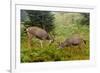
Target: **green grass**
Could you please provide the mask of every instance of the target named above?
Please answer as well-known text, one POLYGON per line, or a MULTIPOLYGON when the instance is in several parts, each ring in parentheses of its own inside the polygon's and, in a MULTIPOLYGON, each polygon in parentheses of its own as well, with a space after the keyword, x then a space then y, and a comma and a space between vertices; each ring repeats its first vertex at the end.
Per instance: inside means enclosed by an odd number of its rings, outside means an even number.
POLYGON ((47 44, 44 45, 45 48, 37 47, 39 46, 33 46, 35 47, 30 49, 28 48, 21 48, 21 62, 36 62, 51 61, 61 61, 76 60, 84 60, 89 59, 89 47, 86 46, 84 49, 84 47, 80 49, 78 46, 72 47, 68 47, 63 49, 59 49, 57 46, 57 45, 46 46, 47 44))
POLYGON ((28 44, 27 35, 22 36, 21 39, 21 61, 22 63, 31 62, 41 62, 56 61, 68 61, 72 60, 70 61, 77 60, 88 60, 90 56, 89 57, 90 52, 89 47, 89 27, 86 25, 70 24, 68 26, 68 22, 67 24, 62 24, 61 17, 57 15, 57 16, 54 17, 56 18, 54 24, 55 22, 55 29, 53 30, 55 33, 55 39, 54 44, 53 42, 50 46, 48 43, 48 41, 44 41, 43 44, 43 48, 41 48, 39 40, 35 38, 32 39, 32 46, 31 50, 29 47, 28 49, 28 44), (78 47, 80 46, 76 46, 66 47, 64 49, 60 49, 58 43, 58 42, 62 42, 66 39, 74 35, 74 34, 78 34, 85 39, 86 39, 86 45, 85 45, 80 48, 78 47))

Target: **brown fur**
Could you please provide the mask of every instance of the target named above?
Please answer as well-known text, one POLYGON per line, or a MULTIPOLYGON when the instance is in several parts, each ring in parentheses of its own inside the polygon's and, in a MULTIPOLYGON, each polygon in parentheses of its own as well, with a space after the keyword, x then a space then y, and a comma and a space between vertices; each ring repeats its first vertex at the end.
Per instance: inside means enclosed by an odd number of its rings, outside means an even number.
POLYGON ((28 43, 31 47, 31 41, 33 37, 35 37, 41 40, 53 40, 53 38, 51 38, 47 32, 43 29, 38 27, 29 27, 26 29, 28 37, 28 41, 30 41, 28 43))
POLYGON ((69 38, 65 40, 65 41, 61 43, 59 47, 62 48, 64 48, 70 46, 75 46, 79 45, 83 43, 86 44, 86 42, 83 38, 76 36, 69 38))

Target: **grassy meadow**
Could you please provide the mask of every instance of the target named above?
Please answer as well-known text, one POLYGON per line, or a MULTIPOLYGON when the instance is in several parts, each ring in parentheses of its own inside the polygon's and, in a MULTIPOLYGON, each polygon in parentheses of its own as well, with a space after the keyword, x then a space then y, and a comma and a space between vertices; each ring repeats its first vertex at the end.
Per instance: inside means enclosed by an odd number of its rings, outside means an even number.
POLYGON ((37 62, 41 62, 62 61, 67 61, 82 60, 88 60, 89 58, 89 51, 90 53, 89 48, 89 25, 82 25, 78 23, 78 20, 82 19, 82 16, 78 13, 66 13, 62 14, 58 12, 55 12, 54 15, 55 19, 54 20, 54 24, 55 28, 51 31, 51 33, 54 32, 55 34, 55 38, 54 36, 55 41, 50 45, 49 46, 48 41, 44 41, 43 44, 43 48, 41 48, 40 44, 39 39, 38 39, 34 37, 33 36, 32 43, 32 49, 28 48, 28 38, 26 33, 23 34, 23 28, 21 28, 21 46, 20 50, 21 56, 21 61, 22 63, 37 62), (79 49, 79 46, 72 46, 66 47, 62 49, 59 48, 59 46, 58 42, 62 42, 66 39, 76 34, 77 34, 84 38, 86 41, 86 45, 80 48, 82 49, 79 49))

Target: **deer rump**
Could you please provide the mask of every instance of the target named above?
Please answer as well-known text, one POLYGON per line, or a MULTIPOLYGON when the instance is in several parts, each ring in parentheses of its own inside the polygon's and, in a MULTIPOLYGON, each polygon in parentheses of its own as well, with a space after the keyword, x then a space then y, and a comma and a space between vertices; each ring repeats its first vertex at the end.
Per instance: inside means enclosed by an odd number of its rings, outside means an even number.
POLYGON ((61 43, 59 47, 62 48, 64 48, 70 46, 76 46, 84 43, 85 44, 86 44, 86 40, 82 39, 84 38, 78 37, 71 37, 73 38, 69 38, 65 40, 65 41, 61 43))

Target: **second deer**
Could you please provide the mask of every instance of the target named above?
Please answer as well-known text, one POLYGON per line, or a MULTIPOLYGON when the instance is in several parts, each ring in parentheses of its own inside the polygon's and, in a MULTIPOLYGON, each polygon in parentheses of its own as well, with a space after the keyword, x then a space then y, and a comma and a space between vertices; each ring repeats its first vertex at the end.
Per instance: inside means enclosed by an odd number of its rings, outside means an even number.
MULTIPOLYGON (((84 47, 81 45, 86 44, 86 39, 85 41, 82 37, 78 36, 72 36, 74 37, 67 38, 64 42, 60 43, 59 48, 64 48, 70 46, 70 47, 73 46, 78 46, 76 45, 81 46, 84 47)), ((81 48, 82 47, 80 47, 80 48, 81 48)))

